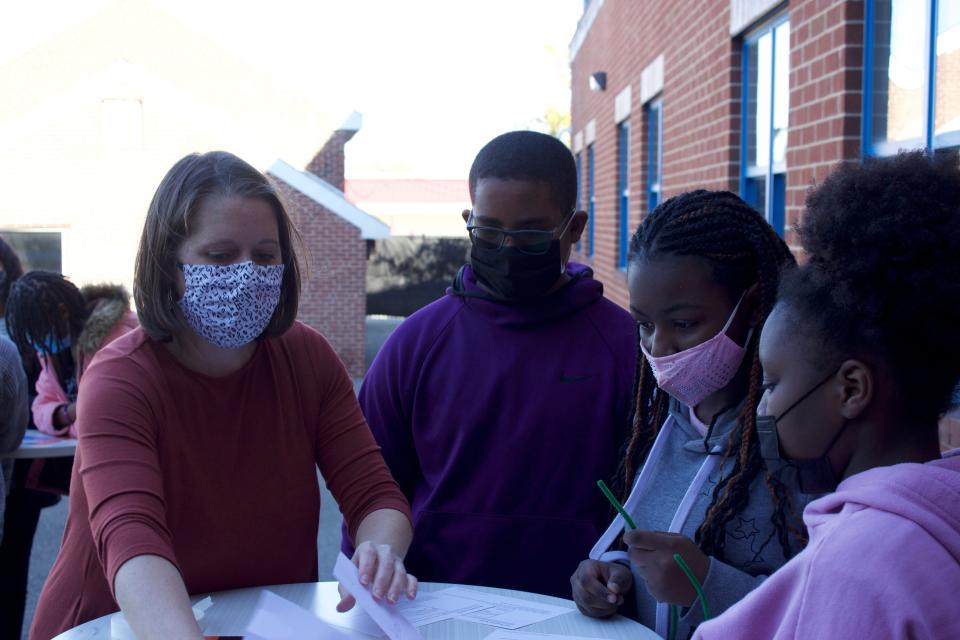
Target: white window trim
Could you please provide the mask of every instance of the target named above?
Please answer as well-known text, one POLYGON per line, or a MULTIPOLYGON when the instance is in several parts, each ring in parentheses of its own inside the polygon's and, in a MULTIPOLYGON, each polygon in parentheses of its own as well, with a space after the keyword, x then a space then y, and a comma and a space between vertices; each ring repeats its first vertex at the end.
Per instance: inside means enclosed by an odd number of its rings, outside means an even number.
POLYGON ((619 124, 625 120, 630 116, 632 103, 632 89, 629 84, 616 96, 614 103, 614 124, 619 124))
POLYGON ((664 56, 661 54, 641 71, 640 88, 640 104, 644 105, 656 98, 662 93, 664 82, 664 56))
POLYGON ((591 119, 586 125, 584 129, 584 144, 588 146, 594 143, 596 139, 596 121, 591 119))

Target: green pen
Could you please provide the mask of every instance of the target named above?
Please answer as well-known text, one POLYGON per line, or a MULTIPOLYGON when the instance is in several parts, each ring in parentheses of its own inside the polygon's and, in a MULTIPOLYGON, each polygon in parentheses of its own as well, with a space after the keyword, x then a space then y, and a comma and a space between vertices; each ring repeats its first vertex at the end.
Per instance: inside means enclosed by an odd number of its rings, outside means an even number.
POLYGON ((611 504, 623 518, 630 529, 637 529, 636 525, 632 519, 604 482, 602 479, 597 481, 598 486, 611 504))

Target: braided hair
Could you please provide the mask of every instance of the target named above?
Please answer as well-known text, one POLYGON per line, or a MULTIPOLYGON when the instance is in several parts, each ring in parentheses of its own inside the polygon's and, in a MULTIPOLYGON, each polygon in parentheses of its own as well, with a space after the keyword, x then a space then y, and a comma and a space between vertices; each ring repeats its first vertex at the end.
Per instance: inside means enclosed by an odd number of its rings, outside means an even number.
POLYGON ((9 334, 22 354, 32 353, 39 347, 38 353, 54 363, 59 376, 67 360, 72 358, 68 349, 54 354, 46 340, 47 336, 70 337, 74 342, 80 334, 89 314, 83 296, 77 287, 62 275, 54 272, 38 270, 26 273, 14 282, 7 301, 5 317, 9 334))
MULTIPOLYGON (((743 292, 756 285, 758 292, 761 318, 765 319, 775 303, 780 274, 784 267, 794 265, 795 261, 787 246, 760 214, 732 192, 696 190, 666 200, 647 216, 631 239, 629 263, 669 255, 702 257, 710 264, 716 281, 731 292, 743 292)), ((723 460, 734 459, 732 471, 717 484, 703 522, 696 532, 696 541, 705 554, 723 559, 726 524, 748 505, 750 484, 765 469, 756 432, 756 411, 762 392, 762 372, 758 355, 758 340, 747 345, 745 359, 749 364, 749 386, 737 428, 732 431, 723 452, 723 460)), ((668 395, 658 388, 652 369, 638 347, 636 382, 636 402, 632 430, 627 442, 620 472, 622 493, 627 494, 664 421, 668 410, 668 395)), ((804 544, 802 531, 790 523, 798 520, 790 508, 788 493, 780 480, 768 474, 766 480, 775 507, 771 520, 786 557, 793 557, 790 533, 804 544)))
POLYGON ((6 302, 12 285, 19 277, 23 275, 23 270, 20 259, 12 248, 7 242, 0 238, 0 268, 2 268, 2 272, 0 272, 0 310, 5 309, 6 302))

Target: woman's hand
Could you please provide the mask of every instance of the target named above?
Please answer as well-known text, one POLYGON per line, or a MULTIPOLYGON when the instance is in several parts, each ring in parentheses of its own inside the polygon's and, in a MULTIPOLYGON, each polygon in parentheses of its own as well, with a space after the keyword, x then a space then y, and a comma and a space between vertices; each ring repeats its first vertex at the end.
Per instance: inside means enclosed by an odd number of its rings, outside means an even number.
POLYGON ((591 617, 604 618, 615 614, 624 601, 623 596, 630 591, 633 585, 633 577, 630 569, 620 564, 587 559, 581 562, 571 580, 573 599, 582 613, 591 617))
MULTIPOLYGON (((358 546, 351 560, 358 567, 360 583, 369 588, 374 598, 379 600, 385 597, 390 604, 395 604, 404 593, 408 599, 415 599, 418 585, 417 579, 407 573, 403 561, 388 544, 375 544, 367 540, 358 546)), ((337 606, 337 611, 346 612, 354 606, 356 599, 340 586, 341 601, 337 606)))
POLYGON ((710 560, 690 538, 679 534, 638 530, 630 530, 625 532, 623 539, 629 548, 629 556, 634 567, 644 579, 648 591, 657 601, 689 607, 694 603, 697 597, 697 592, 673 557, 678 552, 702 585, 705 579, 710 565, 710 560))

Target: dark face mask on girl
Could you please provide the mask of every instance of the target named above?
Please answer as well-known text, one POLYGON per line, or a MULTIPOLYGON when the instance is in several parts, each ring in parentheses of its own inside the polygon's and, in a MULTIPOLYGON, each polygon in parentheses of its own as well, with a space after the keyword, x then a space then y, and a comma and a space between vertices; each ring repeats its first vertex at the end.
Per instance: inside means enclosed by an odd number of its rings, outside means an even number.
POLYGON ((778 416, 765 415, 765 401, 760 402, 756 425, 761 453, 771 473, 775 473, 784 466, 796 468, 800 492, 807 494, 819 494, 833 492, 840 482, 828 457, 830 452, 846 428, 848 421, 844 420, 843 424, 830 441, 821 455, 811 459, 788 459, 781 456, 777 427, 777 423, 802 402, 830 380, 835 375, 834 371, 810 389, 778 416))

